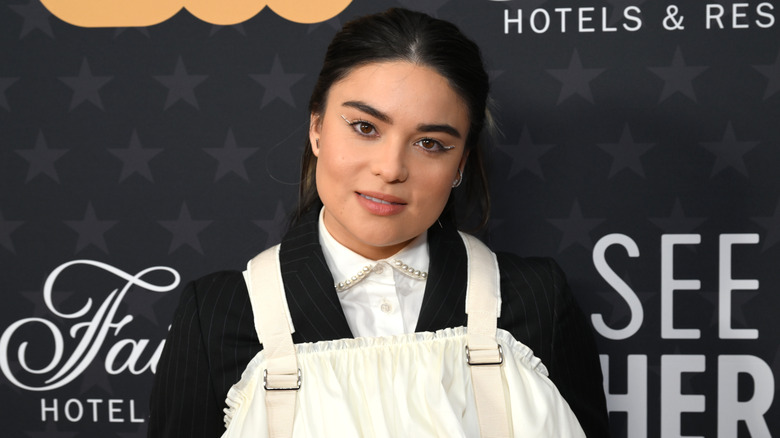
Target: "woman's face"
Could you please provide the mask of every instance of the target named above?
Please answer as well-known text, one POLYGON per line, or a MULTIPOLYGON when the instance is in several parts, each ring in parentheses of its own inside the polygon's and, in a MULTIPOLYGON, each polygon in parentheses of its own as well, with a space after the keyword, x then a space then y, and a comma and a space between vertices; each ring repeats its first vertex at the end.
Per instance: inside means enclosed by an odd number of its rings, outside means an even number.
POLYGON ((466 105, 449 85, 446 79, 430 68, 402 61, 369 64, 355 69, 343 79, 333 84, 328 93, 327 104, 322 113, 311 115, 310 138, 314 155, 318 157, 316 171, 316 182, 318 193, 324 205, 323 221, 328 230, 339 243, 368 258, 377 259, 391 256, 435 222, 445 206, 458 170, 466 163, 465 140, 468 133, 469 121, 466 105))

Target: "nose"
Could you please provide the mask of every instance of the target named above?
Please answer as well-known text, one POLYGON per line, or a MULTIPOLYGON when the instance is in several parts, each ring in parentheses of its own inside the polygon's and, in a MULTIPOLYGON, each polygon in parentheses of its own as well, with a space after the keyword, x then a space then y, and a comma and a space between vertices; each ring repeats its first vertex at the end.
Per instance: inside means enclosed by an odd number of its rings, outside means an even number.
POLYGON ((406 162, 408 149, 405 144, 399 141, 387 141, 377 147, 376 152, 372 158, 371 168, 374 175, 379 176, 385 183, 392 183, 405 182, 409 175, 408 168, 406 162))

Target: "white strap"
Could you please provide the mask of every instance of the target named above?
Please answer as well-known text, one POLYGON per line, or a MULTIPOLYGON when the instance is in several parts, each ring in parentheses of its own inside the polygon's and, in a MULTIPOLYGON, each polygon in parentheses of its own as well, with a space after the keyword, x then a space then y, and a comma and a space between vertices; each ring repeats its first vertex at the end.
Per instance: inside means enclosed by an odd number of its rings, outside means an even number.
POLYGON ((467 358, 470 368, 480 429, 480 437, 485 438, 508 438, 512 436, 508 402, 502 371, 503 353, 496 340, 497 320, 500 310, 500 276, 496 256, 477 238, 461 233, 468 256, 468 274, 466 311, 468 315, 467 332, 467 358))
POLYGON ((266 359, 266 368, 264 376, 265 397, 270 438, 288 438, 292 436, 297 391, 302 382, 287 316, 287 306, 282 281, 278 256, 279 244, 261 253, 249 261, 245 274, 258 337, 262 339, 264 355, 266 359))

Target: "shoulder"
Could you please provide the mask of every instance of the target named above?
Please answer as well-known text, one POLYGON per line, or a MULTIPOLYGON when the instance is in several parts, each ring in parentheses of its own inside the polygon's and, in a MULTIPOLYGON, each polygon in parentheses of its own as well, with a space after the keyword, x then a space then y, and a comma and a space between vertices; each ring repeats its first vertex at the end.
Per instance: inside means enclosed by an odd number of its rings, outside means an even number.
POLYGON ((238 271, 219 271, 201 277, 186 284, 182 291, 174 320, 175 322, 181 319, 196 319, 209 324, 216 318, 221 320, 238 316, 245 312, 249 302, 247 288, 242 273, 238 271))

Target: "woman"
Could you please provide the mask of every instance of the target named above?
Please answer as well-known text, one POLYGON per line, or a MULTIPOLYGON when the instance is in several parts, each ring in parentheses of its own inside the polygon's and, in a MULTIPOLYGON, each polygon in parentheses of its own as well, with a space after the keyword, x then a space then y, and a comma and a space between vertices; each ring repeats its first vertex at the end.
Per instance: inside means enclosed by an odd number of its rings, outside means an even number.
MULTIPOLYGON (((476 367, 462 366, 463 359, 417 363, 400 374, 407 380, 436 370, 448 379, 461 372, 463 381, 448 385, 435 381, 436 395, 405 381, 411 395, 391 394, 398 382, 385 386, 361 379, 383 367, 397 367, 409 357, 398 343, 463 338, 466 324, 471 337, 472 319, 467 319, 467 292, 476 297, 477 265, 500 276, 500 298, 487 303, 499 303, 498 335, 515 353, 499 353, 502 358, 521 355, 520 371, 540 380, 540 397, 563 398, 561 418, 576 418, 588 437, 608 437, 601 373, 592 336, 566 285, 564 276, 553 261, 498 254, 496 263, 477 264, 481 244, 457 233, 455 214, 466 212, 463 193, 476 195, 485 221, 489 205, 482 162, 482 135, 487 113, 488 80, 478 47, 451 24, 416 12, 395 9, 349 22, 332 40, 311 99, 309 138, 304 152, 299 207, 292 226, 279 248, 253 259, 243 276, 237 272, 218 272, 187 285, 158 366, 152 397, 149 436, 218 436, 224 432, 223 409, 227 400, 228 433, 260 418, 285 416, 267 413, 261 398, 276 391, 263 391, 262 367, 277 351, 275 328, 291 331, 293 369, 282 377, 283 386, 301 386, 296 405, 296 433, 305 436, 298 418, 312 414, 326 430, 307 433, 327 436, 407 434, 444 436, 449 425, 431 417, 454 414, 461 436, 475 436, 482 429, 487 408, 476 414, 471 386, 476 367), (319 379, 313 365, 304 366, 322 344, 357 356, 373 349, 379 352, 363 365, 350 362, 344 375, 327 382, 338 371, 340 358, 319 379), (409 405, 389 415, 385 403, 409 405), (544 369, 534 355, 545 365, 557 390, 542 376, 544 369), (278 306, 271 304, 275 287, 282 291, 278 306), (315 389, 321 400, 316 404, 307 399, 315 389), (304 377, 294 374, 297 364, 304 377), (279 270, 281 284, 274 286, 279 270)), ((550 418, 524 418, 524 411, 546 410, 542 398, 520 407, 513 394, 532 390, 517 384, 508 388, 509 426, 519 434, 517 419, 540 424, 539 430, 559 430, 550 418)), ((496 345, 496 315, 487 316, 488 336, 496 345)), ((509 359, 501 377, 512 386, 509 359)), ((477 315, 471 303, 478 298, 469 298, 469 315, 477 315)), ((494 364, 483 369, 502 369, 494 364)))

